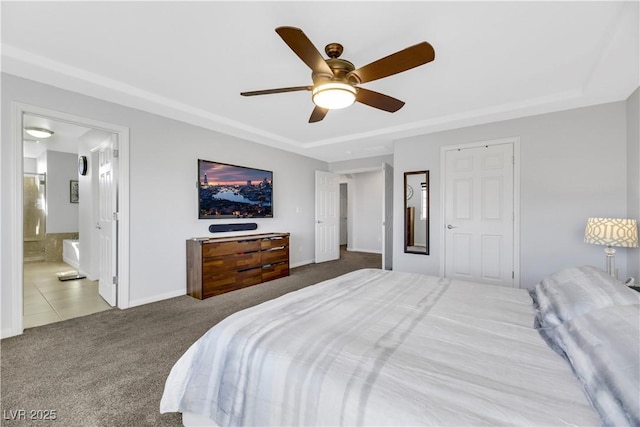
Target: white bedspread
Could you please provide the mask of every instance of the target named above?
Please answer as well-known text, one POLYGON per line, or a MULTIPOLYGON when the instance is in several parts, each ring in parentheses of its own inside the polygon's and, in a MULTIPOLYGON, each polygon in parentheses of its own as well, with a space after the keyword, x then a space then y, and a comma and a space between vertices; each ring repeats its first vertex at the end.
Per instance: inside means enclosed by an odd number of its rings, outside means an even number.
POLYGON ((237 313, 219 323, 192 346, 174 366, 167 380, 160 412, 188 411, 210 418, 220 425, 546 425, 599 425, 599 420, 567 362, 547 346, 533 327, 534 311, 527 291, 443 279, 422 275, 370 269, 357 271, 301 290, 237 313))

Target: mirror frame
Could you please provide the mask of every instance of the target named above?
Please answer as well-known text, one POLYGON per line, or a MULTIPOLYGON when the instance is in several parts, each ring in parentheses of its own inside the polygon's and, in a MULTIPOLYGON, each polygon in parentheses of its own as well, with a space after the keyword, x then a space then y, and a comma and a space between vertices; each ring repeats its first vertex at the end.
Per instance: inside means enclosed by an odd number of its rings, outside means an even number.
MULTIPOLYGON (((423 170, 421 171, 404 172, 404 185, 403 189, 404 201, 403 218, 404 232, 404 252, 408 253, 424 255, 429 255, 430 251, 429 233, 430 215, 430 206, 429 197, 430 193, 429 184, 429 170, 423 170), (412 175, 424 175, 424 182, 426 186, 426 220, 425 251, 409 250, 409 238, 408 209, 408 176, 412 175)), ((415 195, 420 196, 420 189, 413 189, 415 195)))

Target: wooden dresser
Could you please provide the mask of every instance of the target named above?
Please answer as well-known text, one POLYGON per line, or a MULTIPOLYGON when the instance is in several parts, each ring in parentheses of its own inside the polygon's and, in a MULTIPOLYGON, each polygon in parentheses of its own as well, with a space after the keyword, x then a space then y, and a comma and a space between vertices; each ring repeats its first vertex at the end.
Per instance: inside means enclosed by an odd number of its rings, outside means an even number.
POLYGON ((228 237, 214 238, 190 239, 186 241, 187 255, 187 293, 194 298, 202 299, 250 286, 289 275, 289 233, 267 233, 228 237))

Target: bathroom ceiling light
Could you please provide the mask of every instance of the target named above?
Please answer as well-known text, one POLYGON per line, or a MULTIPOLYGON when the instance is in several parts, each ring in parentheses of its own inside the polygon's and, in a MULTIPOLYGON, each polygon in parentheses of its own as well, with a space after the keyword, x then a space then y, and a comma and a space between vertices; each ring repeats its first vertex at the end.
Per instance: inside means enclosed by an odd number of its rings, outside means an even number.
POLYGON ((25 129, 26 133, 34 137, 39 138, 47 138, 51 137, 54 133, 53 131, 47 129, 34 127, 26 127, 25 129))

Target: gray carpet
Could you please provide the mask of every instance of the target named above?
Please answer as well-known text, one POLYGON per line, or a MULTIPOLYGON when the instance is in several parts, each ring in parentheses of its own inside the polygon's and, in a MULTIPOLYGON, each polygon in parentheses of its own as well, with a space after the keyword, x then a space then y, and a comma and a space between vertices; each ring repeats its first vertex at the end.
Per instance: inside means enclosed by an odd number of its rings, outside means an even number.
POLYGON ((113 309, 91 315, 26 330, 23 335, 2 340, 0 344, 1 366, 1 407, 3 416, 0 422, 3 426, 49 425, 68 426, 182 426, 180 414, 159 414, 159 403, 164 387, 164 382, 172 366, 188 347, 216 323, 237 311, 301 288, 361 268, 380 268, 381 255, 342 251, 341 260, 292 268, 290 276, 201 301, 185 296, 124 310, 113 309), (26 410, 26 416, 43 414, 34 411, 55 411, 57 421, 23 420, 19 410, 26 410))

